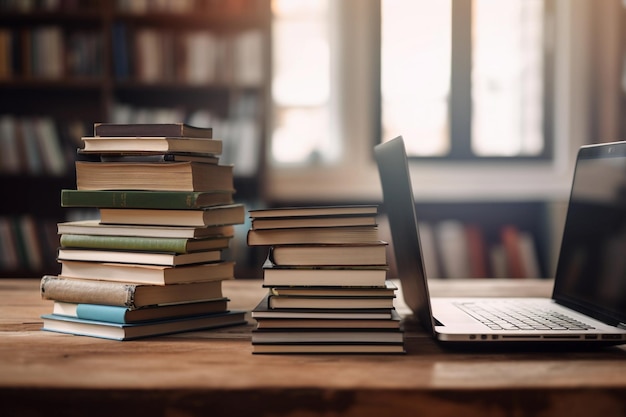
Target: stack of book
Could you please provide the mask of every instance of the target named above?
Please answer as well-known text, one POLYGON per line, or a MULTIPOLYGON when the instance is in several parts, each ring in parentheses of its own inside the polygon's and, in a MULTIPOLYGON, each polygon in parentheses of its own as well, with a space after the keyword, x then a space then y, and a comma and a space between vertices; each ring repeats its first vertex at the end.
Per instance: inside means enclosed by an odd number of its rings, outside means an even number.
POLYGON ((377 207, 372 205, 351 205, 347 206, 296 207, 250 211, 251 227, 247 236, 248 246, 269 246, 268 256, 263 268, 263 284, 269 291, 251 313, 257 324, 252 334, 253 353, 404 353, 403 336, 399 316, 394 308, 396 286, 387 279, 387 243, 379 239, 377 223, 377 207))
POLYGON ((77 189, 61 191, 61 205, 65 207, 90 207, 99 211, 100 219, 59 223, 60 245, 57 258, 61 265, 59 276, 44 276, 41 282, 42 298, 54 300, 53 313, 43 316, 45 330, 122 340, 245 323, 244 312, 228 310, 228 300, 223 296, 222 281, 234 278, 234 263, 222 258, 234 233, 234 225, 245 221, 244 206, 233 202, 234 193, 232 167, 218 164, 222 142, 212 138, 211 128, 196 128, 183 124, 95 124, 93 137, 83 137, 84 147, 78 150, 79 158, 76 162, 77 189))

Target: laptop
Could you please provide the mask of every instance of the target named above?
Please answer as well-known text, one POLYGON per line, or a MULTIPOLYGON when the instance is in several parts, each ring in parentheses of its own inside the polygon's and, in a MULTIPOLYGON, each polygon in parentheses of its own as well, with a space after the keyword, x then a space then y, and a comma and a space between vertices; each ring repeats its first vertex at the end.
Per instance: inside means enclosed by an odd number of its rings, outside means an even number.
POLYGON ((401 136, 379 145, 374 149, 383 191, 384 207, 388 218, 400 282, 405 301, 420 322, 438 341, 451 345, 487 343, 493 345, 513 342, 530 343, 580 343, 597 345, 626 343, 626 142, 585 146, 579 149, 553 289, 552 298, 431 298, 420 243, 417 217, 404 141, 401 136))

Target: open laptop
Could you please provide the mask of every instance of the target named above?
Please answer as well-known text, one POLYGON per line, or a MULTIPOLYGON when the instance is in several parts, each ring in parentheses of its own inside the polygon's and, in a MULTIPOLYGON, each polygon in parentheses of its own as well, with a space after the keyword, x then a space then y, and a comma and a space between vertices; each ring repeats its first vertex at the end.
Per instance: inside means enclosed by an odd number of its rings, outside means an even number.
POLYGON ((374 147, 382 185, 384 204, 391 231, 398 272, 405 300, 425 329, 441 342, 467 344, 521 342, 558 342, 594 344, 626 344, 626 142, 584 146, 578 153, 552 298, 431 298, 421 251, 417 218, 404 142, 401 136, 374 147))

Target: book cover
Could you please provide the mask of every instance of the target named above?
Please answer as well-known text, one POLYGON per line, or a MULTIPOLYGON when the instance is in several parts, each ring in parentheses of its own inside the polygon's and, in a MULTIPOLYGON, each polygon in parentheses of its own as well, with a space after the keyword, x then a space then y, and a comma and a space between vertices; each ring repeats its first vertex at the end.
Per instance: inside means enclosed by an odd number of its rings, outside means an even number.
POLYGON ((170 319, 181 317, 207 314, 227 311, 227 305, 228 299, 223 298, 199 302, 192 302, 176 304, 157 305, 136 309, 132 309, 122 306, 116 306, 82 303, 72 303, 55 301, 53 307, 53 314, 58 315, 79 318, 79 319, 101 321, 122 324, 157 320, 170 319))
POLYGON ((40 294, 43 299, 75 303, 99 304, 125 307, 133 310, 152 305, 182 303, 223 298, 221 281, 214 281, 196 282, 163 286, 122 282, 75 279, 59 276, 47 275, 42 278, 40 285, 40 294))
POLYGON ((300 286, 274 287, 270 287, 270 294, 281 296, 294 296, 317 297, 394 297, 398 288, 392 281, 387 280, 384 287, 358 287, 352 286, 338 287, 314 286, 298 287, 300 286))
POLYGON ((95 190, 89 191, 84 190, 62 189, 61 194, 61 207, 126 208, 174 209, 198 209, 204 207, 225 204, 232 204, 233 190, 218 190, 210 192, 151 191, 116 191, 112 190, 102 191, 95 190))
POLYGON ((212 138, 212 128, 208 128, 192 126, 184 123, 142 123, 126 124, 104 123, 94 123, 94 136, 130 136, 134 137, 145 136, 193 137, 200 138, 212 138))
POLYGON ((192 162, 142 163, 75 161, 77 190, 129 190, 164 191, 234 191, 233 167, 229 165, 217 165, 192 162))
POLYGON ((354 329, 388 329, 401 330, 401 317, 395 310, 391 310, 391 318, 381 319, 340 319, 336 318, 332 319, 316 318, 256 318, 257 326, 256 328, 261 330, 268 329, 343 329, 347 330, 354 329))
POLYGON ((398 344, 403 343, 404 339, 403 332, 391 329, 389 330, 355 330, 349 331, 326 329, 328 330, 308 329, 283 331, 278 329, 274 330, 264 330, 256 329, 252 331, 252 344, 296 344, 333 343, 354 343, 371 344, 375 343, 386 344, 398 344))
POLYGON ((143 209, 117 209, 103 208, 99 209, 101 223, 108 224, 149 225, 194 226, 213 226, 243 224, 245 220, 245 209, 242 203, 227 205, 213 206, 192 210, 143 209))
POLYGON ((234 237, 234 229, 232 225, 214 226, 203 226, 199 227, 191 226, 159 226, 108 224, 103 224, 98 220, 82 220, 78 221, 65 222, 57 224, 57 230, 58 234, 80 234, 104 236, 131 236, 157 238, 157 237, 170 238, 198 238, 221 237, 234 237))
POLYGON ((206 315, 185 317, 175 319, 123 324, 92 320, 87 320, 71 317, 52 314, 43 315, 43 330, 83 336, 88 336, 116 340, 130 340, 145 337, 216 328, 235 325, 246 324, 244 311, 229 311, 222 313, 214 313, 206 315))
POLYGON ((67 248, 100 249, 107 250, 115 250, 132 251, 186 253, 202 251, 226 249, 229 245, 231 237, 212 237, 199 239, 187 238, 171 238, 128 236, 114 235, 108 236, 100 235, 62 234, 59 239, 60 247, 67 248))
POLYGON ((253 353, 256 354, 405 354, 403 343, 393 344, 367 344, 361 343, 339 344, 335 343, 331 344, 310 344, 303 343, 299 344, 253 344, 253 353))
POLYGON ((58 260, 61 264, 61 275, 70 278, 89 279, 119 282, 140 283, 158 285, 207 281, 219 281, 234 278, 234 262, 228 261, 171 267, 173 266, 111 263, 58 260))
POLYGON ((137 251, 121 251, 97 249, 82 249, 58 248, 57 260, 62 261, 110 262, 115 263, 137 264, 171 266, 178 266, 221 261, 222 252, 219 250, 194 252, 188 253, 145 252, 137 251))
POLYGON ((378 228, 375 226, 356 226, 352 227, 331 227, 309 228, 269 229, 257 230, 249 229, 247 233, 247 244, 250 246, 269 246, 299 244, 353 244, 357 243, 364 244, 368 243, 373 244, 380 242, 378 234, 378 228))
POLYGON ((213 139, 182 137, 178 138, 168 137, 145 136, 137 137, 82 137, 83 146, 82 153, 108 153, 131 152, 178 152, 199 153, 217 155, 221 154, 223 149, 223 144, 221 140, 217 139, 213 139))

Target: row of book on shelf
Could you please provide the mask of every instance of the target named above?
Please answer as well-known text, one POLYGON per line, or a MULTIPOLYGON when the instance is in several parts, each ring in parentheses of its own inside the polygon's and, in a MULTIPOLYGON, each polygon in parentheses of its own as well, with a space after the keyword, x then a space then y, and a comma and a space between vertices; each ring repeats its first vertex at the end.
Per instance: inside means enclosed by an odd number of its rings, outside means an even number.
MULTIPOLYGON (((77 148, 82 146, 81 138, 87 135, 85 123, 77 121, 67 122, 60 122, 48 117, 19 117, 3 113, 0 118, 0 174, 19 175, 45 175, 62 176, 67 174, 72 170, 77 148)), ((119 124, 166 123, 176 120, 187 120, 189 124, 197 126, 213 126, 221 132, 223 142, 221 160, 234 165, 234 173, 238 176, 252 176, 256 175, 259 162, 258 157, 261 131, 258 123, 259 117, 258 98, 253 95, 242 94, 231 106, 231 112, 226 119, 219 117, 207 110, 198 110, 189 113, 180 108, 141 107, 119 104, 113 106, 112 116, 113 122, 119 124)))
POLYGON ((529 232, 513 224, 505 224, 500 227, 495 236, 488 235, 481 226, 473 223, 464 223, 458 220, 446 220, 432 223, 423 221, 419 225, 420 239, 427 273, 429 277, 443 278, 544 278, 534 236, 529 232))
MULTIPOLYGON (((151 28, 133 28, 123 23, 115 23, 112 28, 113 74, 117 80, 132 80, 142 82, 177 82, 194 85, 207 85, 219 83, 258 87, 262 84, 264 71, 263 60, 264 48, 262 32, 252 29, 229 36, 217 34, 208 30, 166 30, 151 28)), ((83 29, 68 31, 59 25, 44 25, 31 28, 0 28, 0 79, 24 78, 57 79, 80 77, 98 78, 105 74, 105 52, 103 34, 97 31, 83 29)))
POLYGON ((94 136, 84 138, 76 160, 76 189, 61 190, 61 203, 65 207, 89 207, 99 211, 99 219, 58 223, 59 245, 57 258, 61 268, 59 275, 45 275, 41 282, 41 294, 46 299, 54 300, 53 312, 43 316, 43 330, 121 340, 246 323, 245 312, 230 310, 222 289, 223 280, 234 279, 234 262, 224 256, 234 234, 234 226, 245 221, 244 205, 234 203, 234 181, 232 165, 220 165, 221 140, 212 138, 212 128, 196 128, 179 123, 148 125, 94 124, 94 136))
POLYGON ((55 257, 48 255, 54 253, 58 245, 56 223, 52 221, 37 219, 32 215, 27 214, 16 216, 0 216, 0 271, 6 271, 12 274, 17 272, 40 271, 46 269, 57 270, 55 257))

